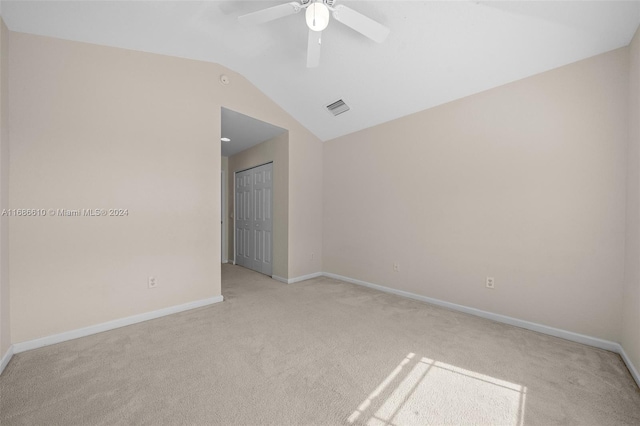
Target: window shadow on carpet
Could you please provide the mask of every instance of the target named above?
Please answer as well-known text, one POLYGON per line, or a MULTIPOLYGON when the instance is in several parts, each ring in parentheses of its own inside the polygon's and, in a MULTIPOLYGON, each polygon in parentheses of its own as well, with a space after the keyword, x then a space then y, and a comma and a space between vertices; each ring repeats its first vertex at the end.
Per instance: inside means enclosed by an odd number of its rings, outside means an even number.
POLYGON ((390 426, 420 424, 487 424, 523 426, 527 388, 521 385, 495 378, 458 367, 450 364, 409 353, 398 365, 358 407, 348 418, 349 424, 365 424, 371 426, 386 425, 390 426))

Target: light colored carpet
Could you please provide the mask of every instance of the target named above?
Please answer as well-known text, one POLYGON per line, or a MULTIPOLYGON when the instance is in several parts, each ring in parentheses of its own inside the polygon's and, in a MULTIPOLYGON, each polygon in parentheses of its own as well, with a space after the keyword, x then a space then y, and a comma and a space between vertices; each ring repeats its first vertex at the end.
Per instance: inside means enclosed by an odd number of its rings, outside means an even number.
POLYGON ((593 425, 640 424, 640 393, 619 355, 327 278, 286 285, 240 267, 223 265, 223 303, 16 355, 0 378, 0 421, 1 425, 196 424, 248 425, 357 424, 381 425, 438 424, 543 425, 562 424, 593 425))

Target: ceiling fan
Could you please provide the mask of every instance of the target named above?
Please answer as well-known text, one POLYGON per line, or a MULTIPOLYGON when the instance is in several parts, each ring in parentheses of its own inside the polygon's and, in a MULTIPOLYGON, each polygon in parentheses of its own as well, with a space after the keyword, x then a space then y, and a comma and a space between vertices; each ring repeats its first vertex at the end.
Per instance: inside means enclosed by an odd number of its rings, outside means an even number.
POLYGON ((321 33, 328 26, 331 11, 335 20, 347 26, 369 38, 379 43, 383 42, 390 32, 388 28, 375 21, 344 5, 335 5, 336 0, 299 0, 275 6, 240 16, 238 21, 248 24, 260 24, 298 13, 305 8, 306 23, 309 28, 307 58, 307 67, 311 68, 319 65, 321 45, 321 33))

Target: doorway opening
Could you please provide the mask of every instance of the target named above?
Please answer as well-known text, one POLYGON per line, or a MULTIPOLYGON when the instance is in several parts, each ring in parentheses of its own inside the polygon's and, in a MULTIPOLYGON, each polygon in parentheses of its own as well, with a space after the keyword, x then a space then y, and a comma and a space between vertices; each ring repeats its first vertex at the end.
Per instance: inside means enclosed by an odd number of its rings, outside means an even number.
POLYGON ((288 256, 289 154, 289 135, 287 130, 223 107, 221 111, 221 144, 222 162, 221 167, 226 185, 222 193, 222 227, 223 263, 226 251, 228 262, 249 268, 281 280, 288 277, 288 256), (241 184, 242 200, 238 194, 237 184, 241 184), (267 223, 267 215, 271 223, 267 223))

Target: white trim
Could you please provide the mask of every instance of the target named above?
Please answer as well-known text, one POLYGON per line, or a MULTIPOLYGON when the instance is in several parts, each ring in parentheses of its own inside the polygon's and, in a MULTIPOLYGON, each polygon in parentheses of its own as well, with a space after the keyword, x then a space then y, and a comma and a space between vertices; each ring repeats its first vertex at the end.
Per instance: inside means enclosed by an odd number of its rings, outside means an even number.
POLYGON ((221 170, 221 255, 222 263, 228 263, 228 239, 227 235, 228 231, 228 225, 227 218, 228 214, 227 203, 227 193, 226 170, 221 170))
POLYGON ((620 355, 627 367, 632 376, 635 380, 638 386, 640 387, 640 375, 638 371, 631 360, 626 353, 621 345, 617 345, 619 346, 619 350, 617 351, 620 355))
POLYGON ((11 359, 14 353, 14 349, 13 345, 11 345, 0 361, 0 375, 1 375, 11 359))
MULTIPOLYGON (((236 173, 238 172, 233 172, 232 194, 233 198, 232 226, 233 249, 233 253, 228 253, 228 257, 232 260, 233 265, 236 265, 236 243, 237 245, 236 238, 236 197, 235 199, 236 191, 236 173)), ((230 172, 228 168, 227 173, 230 172)), ((229 168, 229 165, 226 166, 229 168)))
POLYGON ((324 275, 323 272, 318 272, 310 274, 293 278, 288 280, 290 284, 299 282, 315 278, 320 277, 324 275))
POLYGON ((326 275, 325 273, 321 272, 318 272, 314 273, 289 279, 273 275, 272 274, 272 278, 276 280, 286 284, 290 284, 299 282, 326 275))
POLYGON ((618 343, 597 338, 531 322, 485 311, 432 298, 359 280, 331 273, 326 272, 321 275, 331 278, 363 286, 404 297, 413 299, 436 305, 499 322, 553 336, 618 353, 626 365, 636 383, 640 388, 640 375, 638 371, 631 360, 627 355, 622 346, 618 343))
MULTIPOLYGON (((618 353, 626 365, 635 381, 640 387, 640 374, 622 346, 618 343, 551 327, 477 309, 440 300, 347 277, 336 274, 324 272, 318 272, 311 274, 289 279, 273 275, 272 278, 283 283, 289 284, 323 276, 363 286, 404 297, 413 299, 503 323, 603 349, 618 353)), ((0 375, 13 355, 22 352, 126 326, 172 314, 213 304, 224 301, 223 296, 218 296, 200 300, 115 320, 54 335, 15 344, 10 347, 0 361, 0 375)))
POLYGON ((503 323, 538 332, 576 342, 619 353, 620 346, 618 343, 597 338, 564 330, 507 316, 493 313, 424 296, 363 281, 330 273, 324 273, 324 276, 375 289, 385 292, 421 301, 458 311, 503 323))
POLYGON ((13 344, 13 353, 18 353, 75 339, 134 324, 161 317, 209 305, 221 302, 223 301, 223 296, 216 296, 211 298, 190 302, 153 311, 114 320, 82 328, 40 338, 23 342, 13 344))

